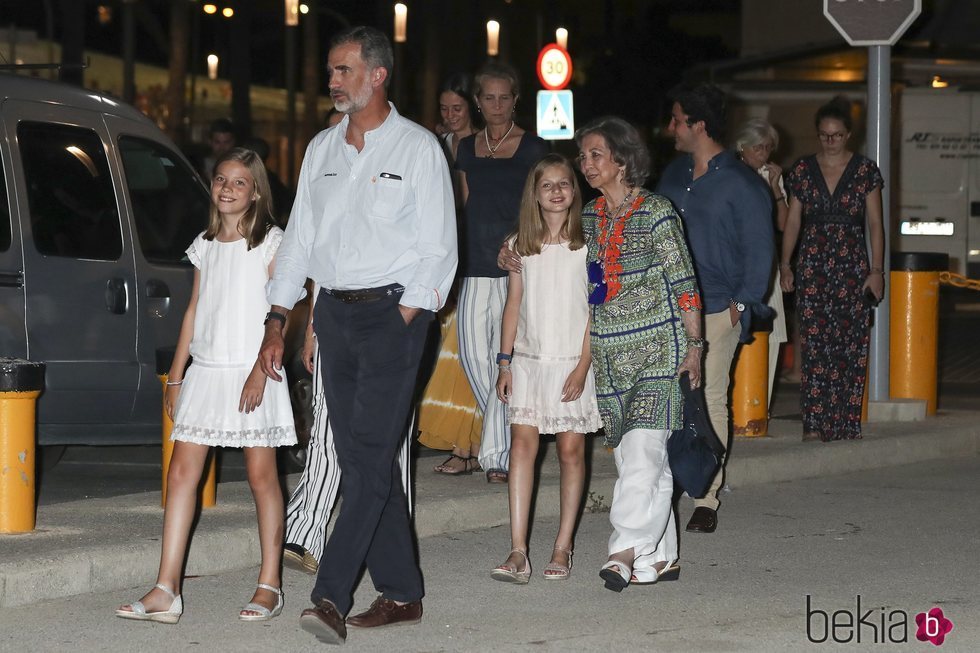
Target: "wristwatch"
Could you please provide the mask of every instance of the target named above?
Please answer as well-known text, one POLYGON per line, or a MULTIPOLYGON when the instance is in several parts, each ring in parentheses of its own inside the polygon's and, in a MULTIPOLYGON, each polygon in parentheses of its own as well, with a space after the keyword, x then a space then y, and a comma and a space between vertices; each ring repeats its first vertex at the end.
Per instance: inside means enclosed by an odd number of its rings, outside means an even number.
POLYGON ((284 326, 286 323, 286 316, 281 313, 273 311, 269 311, 266 315, 265 319, 263 323, 265 326, 271 320, 279 320, 284 326))
POLYGON ((746 309, 746 305, 743 303, 739 302, 732 298, 731 302, 732 304, 736 309, 739 313, 744 312, 746 309))

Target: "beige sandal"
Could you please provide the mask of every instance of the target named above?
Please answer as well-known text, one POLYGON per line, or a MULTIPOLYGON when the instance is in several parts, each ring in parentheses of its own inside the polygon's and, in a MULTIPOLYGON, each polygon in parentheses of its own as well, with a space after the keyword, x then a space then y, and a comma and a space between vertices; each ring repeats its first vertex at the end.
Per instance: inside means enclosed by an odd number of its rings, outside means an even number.
POLYGON ((556 545, 553 549, 553 553, 556 551, 567 554, 568 558, 568 565, 563 565, 553 561, 548 564, 543 571, 543 575, 546 580, 564 580, 569 577, 572 564, 573 551, 556 545))
POLYGON ((515 553, 520 553, 523 557, 525 561, 525 565, 523 571, 518 571, 515 565, 506 562, 500 565, 491 571, 491 578, 503 582, 518 584, 528 584, 531 573, 531 566, 525 550, 516 548, 510 551, 511 554, 515 553))

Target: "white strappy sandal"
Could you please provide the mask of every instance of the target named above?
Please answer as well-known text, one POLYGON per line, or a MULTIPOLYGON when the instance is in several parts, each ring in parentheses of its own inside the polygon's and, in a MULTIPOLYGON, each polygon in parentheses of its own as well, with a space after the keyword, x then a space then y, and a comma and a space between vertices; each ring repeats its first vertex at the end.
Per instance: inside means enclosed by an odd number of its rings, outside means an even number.
POLYGON ((509 553, 520 553, 526 562, 523 571, 517 571, 516 565, 512 565, 505 562, 492 570, 490 575, 492 579, 504 582, 518 584, 528 584, 531 573, 531 566, 525 550, 516 548, 509 553))
POLYGON ((173 599, 167 611, 147 612, 141 601, 136 601, 120 608, 115 611, 116 616, 126 619, 148 621, 169 624, 176 624, 183 612, 182 597, 174 593, 170 588, 158 583, 154 587, 164 592, 173 599))
POLYGON ((277 600, 276 604, 271 610, 264 606, 254 602, 249 603, 239 612, 239 620, 252 622, 261 621, 268 621, 280 615, 284 606, 284 595, 281 589, 262 583, 258 583, 257 588, 264 589, 272 592, 277 595, 277 600), (244 614, 247 612, 255 612, 259 614, 244 614))
POLYGON ((608 560, 601 568, 599 575, 605 582, 605 588, 617 592, 622 592, 630 583, 632 575, 632 567, 627 563, 615 560, 608 560))

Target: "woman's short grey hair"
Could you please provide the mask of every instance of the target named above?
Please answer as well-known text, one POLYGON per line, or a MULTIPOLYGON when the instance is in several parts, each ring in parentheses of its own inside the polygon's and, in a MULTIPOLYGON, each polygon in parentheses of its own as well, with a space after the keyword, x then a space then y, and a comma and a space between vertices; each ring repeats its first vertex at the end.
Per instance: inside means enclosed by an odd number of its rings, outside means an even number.
POLYGON ((771 142, 773 151, 779 148, 779 136, 777 131, 767 120, 760 118, 752 118, 747 121, 738 129, 735 139, 735 146, 736 152, 746 148, 750 148, 768 141, 771 142))
POLYGON ((624 119, 613 116, 605 116, 596 119, 576 131, 574 137, 576 143, 580 148, 584 137, 594 134, 602 136, 611 152, 613 161, 618 165, 624 166, 624 182, 630 185, 642 186, 649 176, 651 160, 648 149, 636 128, 624 119))
POLYGON ((378 29, 367 26, 355 26, 342 31, 332 38, 330 44, 331 49, 341 45, 355 43, 361 46, 361 56, 370 69, 381 67, 385 69, 387 73, 384 82, 386 89, 393 73, 394 61, 392 46, 387 36, 378 29))

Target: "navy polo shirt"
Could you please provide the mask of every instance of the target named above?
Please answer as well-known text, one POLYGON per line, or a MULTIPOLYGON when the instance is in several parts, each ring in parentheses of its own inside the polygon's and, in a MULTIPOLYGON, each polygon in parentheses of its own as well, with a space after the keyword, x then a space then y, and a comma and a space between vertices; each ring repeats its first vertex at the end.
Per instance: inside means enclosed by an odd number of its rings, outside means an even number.
POLYGON ((693 178, 693 156, 685 153, 667 165, 656 190, 674 204, 683 222, 703 297, 705 313, 716 313, 727 309, 732 300, 747 304, 762 303, 769 288, 774 257, 773 202, 771 193, 759 175, 737 159, 731 151, 724 150, 709 161, 707 172, 697 179, 693 178))

